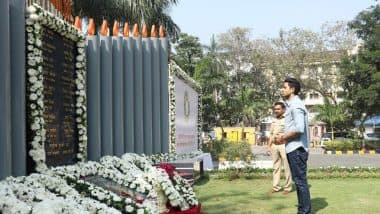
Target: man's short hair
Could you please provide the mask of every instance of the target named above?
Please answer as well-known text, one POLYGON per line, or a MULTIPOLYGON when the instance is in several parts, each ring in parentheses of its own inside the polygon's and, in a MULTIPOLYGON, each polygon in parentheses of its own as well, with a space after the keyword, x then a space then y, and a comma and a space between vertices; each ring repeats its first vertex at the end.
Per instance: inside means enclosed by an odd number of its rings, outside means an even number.
POLYGON ((301 86, 300 82, 296 79, 291 77, 287 77, 284 81, 285 82, 287 82, 290 88, 294 88, 295 89, 294 92, 295 95, 298 95, 299 91, 300 93, 301 86))
POLYGON ((284 103, 280 101, 277 102, 275 102, 274 105, 275 106, 279 105, 283 108, 281 109, 285 109, 286 108, 284 103))

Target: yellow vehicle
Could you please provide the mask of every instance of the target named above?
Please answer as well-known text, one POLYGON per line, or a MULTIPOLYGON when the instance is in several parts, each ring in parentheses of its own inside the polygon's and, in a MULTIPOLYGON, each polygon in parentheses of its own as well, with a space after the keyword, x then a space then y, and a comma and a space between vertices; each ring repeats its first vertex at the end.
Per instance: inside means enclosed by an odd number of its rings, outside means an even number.
POLYGON ((216 127, 215 129, 214 127, 216 138, 216 139, 220 140, 224 138, 229 141, 234 142, 246 141, 251 144, 254 144, 256 141, 255 133, 257 128, 253 127, 223 127, 224 132, 222 134, 222 130, 220 127, 216 127))

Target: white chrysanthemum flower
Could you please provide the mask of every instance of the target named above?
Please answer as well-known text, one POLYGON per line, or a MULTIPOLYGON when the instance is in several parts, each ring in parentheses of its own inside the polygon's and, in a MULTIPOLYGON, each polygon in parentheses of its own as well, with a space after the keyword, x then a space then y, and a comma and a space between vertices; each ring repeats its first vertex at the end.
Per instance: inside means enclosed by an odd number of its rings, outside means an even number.
POLYGON ((33 6, 32 5, 26 8, 28 9, 27 10, 26 9, 27 13, 32 14, 36 12, 38 10, 33 6))
POLYGON ((27 73, 31 76, 33 76, 37 74, 37 71, 35 69, 29 68, 27 71, 27 73))
POLYGON ((38 39, 36 39, 35 44, 37 47, 41 47, 42 45, 42 41, 38 39))
POLYGON ((32 20, 39 20, 40 19, 39 15, 35 14, 32 14, 28 17, 32 20))
POLYGON ((77 61, 82 62, 84 60, 84 56, 80 54, 80 56, 79 54, 76 58, 77 61))
POLYGON ((135 210, 134 209, 131 205, 127 205, 125 208, 126 212, 131 213, 135 210))
POLYGON ((28 51, 33 51, 34 50, 34 46, 32 45, 28 45, 27 48, 28 51))
POLYGON ((37 94, 33 93, 31 95, 30 93, 29 99, 35 101, 33 100, 37 100, 38 97, 37 94))

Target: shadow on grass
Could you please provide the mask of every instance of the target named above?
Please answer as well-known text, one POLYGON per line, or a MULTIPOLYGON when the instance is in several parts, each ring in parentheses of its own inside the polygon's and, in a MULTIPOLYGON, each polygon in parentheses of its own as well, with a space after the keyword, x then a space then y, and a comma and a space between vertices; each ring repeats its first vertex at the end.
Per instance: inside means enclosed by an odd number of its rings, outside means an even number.
POLYGON ((312 208, 312 212, 313 214, 316 213, 321 210, 328 206, 328 204, 326 200, 326 198, 314 198, 312 199, 311 200, 312 208))
POLYGON ((194 184, 194 185, 199 186, 204 185, 208 183, 210 179, 208 174, 204 174, 202 177, 197 180, 196 181, 194 184))
MULTIPOLYGON (((228 198, 239 197, 245 196, 249 195, 249 193, 241 191, 233 191, 235 192, 230 192, 214 194, 207 196, 201 196, 199 197, 200 201, 216 200, 214 199, 218 198, 222 198, 224 199, 228 197, 228 198)), ((247 197, 243 199, 245 199, 249 200, 249 198, 247 197)), ((237 202, 236 200, 235 202, 237 202)))

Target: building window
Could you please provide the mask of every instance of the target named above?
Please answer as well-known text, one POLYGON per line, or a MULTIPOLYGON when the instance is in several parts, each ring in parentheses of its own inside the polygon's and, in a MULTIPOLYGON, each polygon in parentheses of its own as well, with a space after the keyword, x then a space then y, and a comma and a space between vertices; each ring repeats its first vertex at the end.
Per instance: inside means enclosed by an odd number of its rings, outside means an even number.
POLYGON ((224 132, 223 131, 222 138, 227 138, 227 134, 228 133, 224 132))
POLYGON ((247 132, 243 132, 243 134, 242 139, 245 140, 247 139, 247 132))

